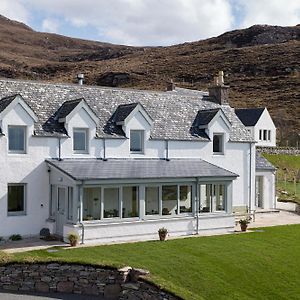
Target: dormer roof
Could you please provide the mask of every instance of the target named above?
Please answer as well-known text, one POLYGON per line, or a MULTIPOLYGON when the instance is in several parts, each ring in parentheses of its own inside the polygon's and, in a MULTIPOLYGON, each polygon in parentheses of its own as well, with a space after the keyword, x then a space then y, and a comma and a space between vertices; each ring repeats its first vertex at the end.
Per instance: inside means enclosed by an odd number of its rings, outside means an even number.
POLYGON ((245 126, 255 126, 262 114, 265 109, 266 108, 246 108, 244 109, 235 109, 235 112, 238 117, 245 126))
POLYGON ((140 112, 149 124, 150 126, 154 123, 152 119, 145 109, 141 103, 137 102, 138 103, 132 103, 119 105, 116 110, 114 114, 113 119, 117 125, 124 125, 136 112, 140 112))
POLYGON ((57 112, 56 116, 55 118, 61 123, 68 123, 69 121, 79 110, 83 108, 89 115, 96 124, 97 126, 99 122, 99 120, 97 116, 86 102, 84 98, 80 98, 73 100, 65 101, 62 105, 57 112))
POLYGON ((198 113, 195 120, 195 125, 199 128, 201 129, 206 128, 212 123, 219 117, 221 118, 229 129, 231 128, 231 124, 230 122, 224 113, 221 108, 216 108, 218 109, 214 109, 204 110, 198 111, 198 113))
POLYGON ((39 121, 38 120, 38 117, 28 104, 23 98, 20 94, 15 94, 2 98, 0 101, 0 119, 1 119, 12 109, 18 104, 20 104, 22 107, 28 114, 33 120, 35 122, 39 121))

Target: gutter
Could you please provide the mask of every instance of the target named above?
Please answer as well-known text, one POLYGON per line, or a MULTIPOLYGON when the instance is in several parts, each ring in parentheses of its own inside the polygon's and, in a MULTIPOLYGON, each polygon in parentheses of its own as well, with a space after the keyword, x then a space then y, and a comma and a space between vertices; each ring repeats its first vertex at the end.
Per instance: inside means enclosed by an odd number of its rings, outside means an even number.
POLYGON ((166 159, 165 157, 166 161, 170 161, 169 156, 169 141, 167 140, 165 140, 166 144, 165 142, 166 148, 165 147, 166 153, 166 159))
POLYGON ((58 140, 58 160, 61 161, 61 138, 59 135, 58 140))

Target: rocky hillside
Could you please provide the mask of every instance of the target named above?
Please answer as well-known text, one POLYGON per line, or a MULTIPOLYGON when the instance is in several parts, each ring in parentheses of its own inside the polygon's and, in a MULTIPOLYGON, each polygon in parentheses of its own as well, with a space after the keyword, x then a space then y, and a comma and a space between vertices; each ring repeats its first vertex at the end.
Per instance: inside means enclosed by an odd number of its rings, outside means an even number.
POLYGON ((133 47, 96 42, 70 38, 58 35, 36 32, 25 25, 0 16, 0 77, 21 78, 62 82, 76 82, 76 73, 85 73, 86 84, 131 87, 149 89, 165 89, 166 83, 172 78, 177 85, 189 88, 204 89, 212 82, 214 74, 219 70, 224 70, 226 75, 225 82, 231 86, 231 105, 237 107, 251 107, 268 106, 278 128, 282 143, 294 143, 300 130, 300 26, 287 27, 255 25, 247 29, 228 32, 218 37, 200 41, 167 47, 133 47))

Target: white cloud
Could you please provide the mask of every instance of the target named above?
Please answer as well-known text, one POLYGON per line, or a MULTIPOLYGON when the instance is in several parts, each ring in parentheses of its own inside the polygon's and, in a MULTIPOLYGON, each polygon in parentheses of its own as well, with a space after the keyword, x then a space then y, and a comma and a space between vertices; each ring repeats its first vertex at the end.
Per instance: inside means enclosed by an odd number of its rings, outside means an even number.
POLYGON ((276 25, 287 26, 296 25, 300 23, 300 1, 298 0, 240 0, 238 3, 244 11, 245 15, 241 25, 244 27, 248 27, 255 24, 261 24, 276 25))
POLYGON ((25 7, 23 2, 20 0, 1 0, 0 3, 0 14, 3 15, 8 18, 18 21, 26 23, 28 23, 29 17, 29 13, 25 7))
POLYGON ((91 26, 101 33, 101 38, 107 41, 126 44, 137 45, 165 45, 188 41, 196 40, 220 34, 231 28, 233 20, 229 0, 145 0, 141 1, 131 0, 116 0, 112 1, 100 0, 62 0, 58 1, 48 0, 28 0, 33 9, 38 9, 50 15, 59 14, 68 23, 78 27, 87 26, 91 26))
POLYGON ((48 32, 54 33, 58 33, 59 32, 60 22, 58 19, 52 18, 47 18, 43 20, 42 25, 42 30, 48 32))

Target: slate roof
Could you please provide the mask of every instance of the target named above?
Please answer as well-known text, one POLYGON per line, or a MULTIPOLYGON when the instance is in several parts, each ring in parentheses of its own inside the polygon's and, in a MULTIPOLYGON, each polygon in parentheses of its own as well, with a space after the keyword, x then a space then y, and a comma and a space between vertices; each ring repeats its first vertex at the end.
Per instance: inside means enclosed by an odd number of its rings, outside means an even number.
POLYGON ((275 171, 276 169, 267 159, 262 156, 260 152, 256 151, 256 170, 270 170, 275 171))
POLYGON ((116 110, 113 118, 116 123, 121 122, 123 122, 128 116, 135 108, 140 103, 129 103, 131 104, 127 104, 119 105, 116 110))
POLYGON ((196 118, 197 121, 196 122, 197 125, 200 126, 208 125, 210 121, 214 118, 217 113, 218 113, 219 109, 211 109, 209 110, 199 111, 196 118))
POLYGON ((209 163, 203 160, 178 160, 174 159, 169 161, 156 159, 148 160, 138 159, 132 160, 121 160, 113 159, 105 161, 94 159, 66 159, 61 161, 55 160, 45 160, 50 164, 76 180, 88 180, 131 179, 147 179, 197 177, 229 177, 236 178, 238 175, 229 171, 209 163))
POLYGON ((265 108, 253 108, 249 109, 235 109, 235 113, 245 126, 255 126, 260 117, 263 112, 265 108))
POLYGON ((151 130, 151 139, 157 139, 186 140, 200 140, 207 141, 208 137, 197 129, 193 129, 192 126, 199 110, 204 110, 221 108, 230 122, 232 126, 230 133, 230 141, 239 142, 253 142, 252 138, 244 126, 235 114, 234 109, 227 105, 222 106, 202 99, 207 93, 186 90, 186 95, 183 90, 171 92, 161 92, 137 90, 70 84, 71 85, 18 80, 0 79, 0 99, 15 94, 20 94, 38 117, 38 121, 35 125, 35 134, 41 136, 48 136, 66 133, 55 117, 61 106, 67 101, 85 98, 84 99, 100 120, 97 130, 97 136, 101 138, 105 137, 114 138, 124 138, 124 133, 121 127, 116 125, 112 117, 119 105, 140 103, 151 117, 153 120, 153 126, 151 130))
POLYGON ((15 99, 17 95, 10 95, 12 96, 5 97, 1 99, 0 100, 0 112, 1 112, 15 99))
POLYGON ((82 99, 77 99, 64 102, 58 111, 56 116, 59 120, 59 118, 64 118, 70 114, 73 110, 83 99, 81 98, 82 99))

